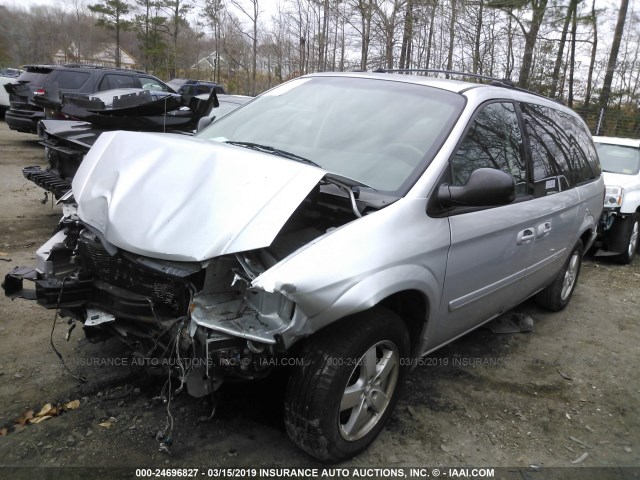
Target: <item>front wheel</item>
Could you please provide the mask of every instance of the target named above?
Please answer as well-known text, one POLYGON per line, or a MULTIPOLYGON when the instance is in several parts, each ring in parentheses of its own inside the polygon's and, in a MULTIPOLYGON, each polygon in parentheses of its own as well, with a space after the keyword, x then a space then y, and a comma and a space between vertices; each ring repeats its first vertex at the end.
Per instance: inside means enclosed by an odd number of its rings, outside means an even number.
POLYGON ((623 264, 629 264, 632 262, 637 250, 638 246, 639 222, 640 224, 639 216, 636 212, 626 220, 627 224, 624 230, 624 235, 626 239, 626 250, 621 254, 615 257, 615 260, 623 264))
POLYGON ((306 342, 301 355, 302 362, 292 373, 289 381, 285 403, 285 423, 288 434, 299 447, 322 461, 335 462, 353 457, 368 447, 382 430, 398 399, 398 391, 406 371, 403 360, 409 355, 409 336, 401 319, 392 312, 380 307, 376 307, 344 320, 339 324, 320 332, 306 342))
POLYGON ((556 276, 551 284, 535 296, 536 303, 542 307, 552 311, 559 311, 563 309, 568 305, 578 280, 583 256, 583 243, 579 240, 575 246, 560 272, 556 276))

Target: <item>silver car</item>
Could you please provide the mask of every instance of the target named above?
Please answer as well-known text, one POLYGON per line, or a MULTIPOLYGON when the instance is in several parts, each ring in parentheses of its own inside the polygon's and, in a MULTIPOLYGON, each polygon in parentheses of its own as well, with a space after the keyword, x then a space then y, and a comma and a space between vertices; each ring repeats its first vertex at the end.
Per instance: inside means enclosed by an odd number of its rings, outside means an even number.
POLYGON ((255 379, 284 368, 289 375, 285 404, 286 430, 297 445, 322 461, 336 461, 357 455, 377 437, 397 402, 403 378, 413 362, 534 296, 542 306, 558 311, 567 305, 577 284, 583 253, 592 244, 603 205, 604 186, 597 155, 584 122, 572 111, 545 98, 499 84, 493 86, 386 73, 328 73, 305 76, 276 87, 201 131, 196 137, 126 132, 105 132, 89 152, 72 182, 78 211, 68 210, 58 233, 38 250, 37 269, 17 269, 6 277, 4 287, 7 295, 33 295, 41 304, 81 321, 88 336, 117 335, 130 345, 138 358, 166 367, 193 396, 211 394, 228 378, 255 379), (22 279, 35 280, 35 293, 23 289, 22 279))

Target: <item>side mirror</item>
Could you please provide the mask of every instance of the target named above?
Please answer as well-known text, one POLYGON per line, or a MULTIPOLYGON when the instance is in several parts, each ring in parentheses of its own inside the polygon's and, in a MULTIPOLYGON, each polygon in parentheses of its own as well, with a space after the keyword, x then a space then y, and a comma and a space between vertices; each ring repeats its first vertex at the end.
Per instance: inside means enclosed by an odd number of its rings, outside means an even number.
POLYGON ((505 205, 511 203, 515 198, 515 181, 512 175, 496 169, 488 168, 480 168, 472 172, 466 184, 462 186, 455 186, 444 184, 439 187, 437 194, 438 200, 441 205, 446 208, 458 206, 477 207, 485 207, 505 205))
POLYGON ((205 117, 201 117, 198 121, 197 128, 197 132, 199 132, 211 124, 215 118, 216 117, 203 116, 205 117))

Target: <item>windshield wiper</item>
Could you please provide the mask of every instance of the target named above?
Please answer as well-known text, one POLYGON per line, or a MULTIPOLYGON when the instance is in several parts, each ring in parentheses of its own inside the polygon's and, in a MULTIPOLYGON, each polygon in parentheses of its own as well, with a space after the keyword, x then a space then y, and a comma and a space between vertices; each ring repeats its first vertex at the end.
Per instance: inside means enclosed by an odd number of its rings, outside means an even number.
POLYGON ((319 168, 323 168, 320 165, 306 158, 284 150, 278 149, 274 147, 266 145, 259 144, 251 142, 247 142, 227 140, 225 143, 228 144, 244 147, 268 153, 289 159, 312 165, 319 168))

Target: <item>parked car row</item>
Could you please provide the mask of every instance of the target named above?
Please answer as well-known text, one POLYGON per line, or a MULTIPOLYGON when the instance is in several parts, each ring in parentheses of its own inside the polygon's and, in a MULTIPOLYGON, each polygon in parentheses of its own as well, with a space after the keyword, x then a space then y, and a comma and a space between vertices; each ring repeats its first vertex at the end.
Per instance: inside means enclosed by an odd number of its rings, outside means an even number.
POLYGON ((41 120, 37 132, 44 146, 48 167, 44 170, 39 166, 28 166, 23 169, 24 176, 59 199, 71 189, 71 182, 85 155, 103 132, 117 130, 150 131, 176 133, 186 135, 192 134, 198 126, 208 124, 220 118, 251 99, 252 97, 237 95, 218 95, 212 94, 189 97, 189 107, 181 106, 183 97, 166 99, 170 94, 139 95, 147 91, 133 92, 128 88, 125 94, 123 90, 113 90, 102 93, 114 99, 123 98, 123 108, 92 108, 89 104, 97 102, 104 106, 100 94, 87 99, 69 98, 69 105, 63 105, 61 111, 74 116, 77 120, 41 120), (166 105, 173 102, 175 108, 165 113, 166 105), (140 103, 131 102, 143 96, 140 103))
POLYGON ((193 134, 201 118, 207 118, 207 123, 247 101, 250 97, 217 95, 223 88, 215 83, 185 80, 178 93, 155 77, 140 71, 80 65, 30 65, 5 89, 11 96, 11 107, 6 116, 6 123, 14 130, 37 134, 42 138, 49 166, 44 170, 37 166, 30 166, 23 169, 24 176, 60 199, 71 187, 71 181, 83 157, 102 132, 114 130, 154 131, 193 134))
POLYGON ((140 88, 151 91, 176 92, 158 78, 141 71, 81 65, 27 65, 17 79, 17 83, 9 85, 5 87, 10 96, 10 108, 7 112, 5 118, 6 122, 11 129, 29 133, 36 133, 38 121, 57 114, 51 110, 48 116, 45 108, 35 102, 37 97, 45 97, 56 103, 64 94, 91 94, 108 90, 127 88, 140 88))
MULTIPOLYGON (((408 365, 533 297, 543 307, 557 312, 568 305, 578 281, 583 255, 596 241, 606 190, 596 147, 584 122, 571 110, 548 99, 497 81, 490 85, 388 73, 318 73, 282 83, 191 136, 147 132, 105 131, 95 140, 74 173, 71 193, 78 207, 67 209, 54 236, 38 249, 36 267, 16 267, 2 283, 7 296, 29 298, 83 325, 86 335, 94 340, 117 335, 139 357, 156 359, 193 396, 211 395, 229 380, 251 380, 268 376, 280 365, 289 365, 284 410, 287 433, 298 446, 321 461, 334 462, 355 456, 373 443, 394 409, 408 365)), ((52 135, 55 126, 43 123, 45 135, 52 135)), ((624 218, 626 209, 611 215, 624 218)))

